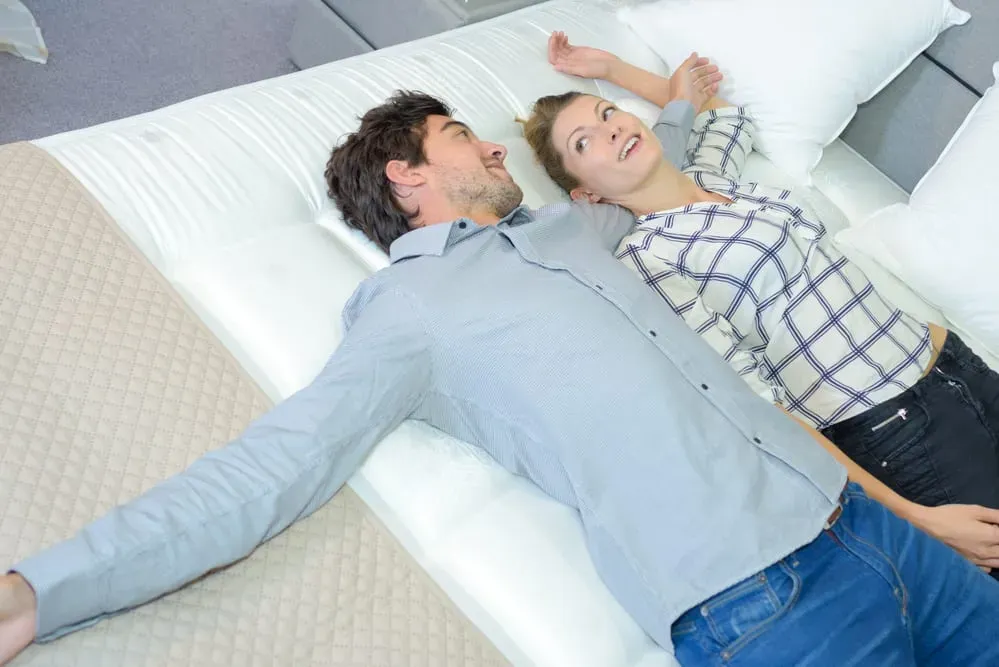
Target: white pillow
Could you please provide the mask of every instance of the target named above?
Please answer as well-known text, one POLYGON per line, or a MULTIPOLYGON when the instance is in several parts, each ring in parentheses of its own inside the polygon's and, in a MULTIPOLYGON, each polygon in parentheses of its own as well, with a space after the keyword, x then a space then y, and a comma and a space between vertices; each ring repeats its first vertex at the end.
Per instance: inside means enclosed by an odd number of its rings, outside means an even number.
MULTIPOLYGON (((894 204, 877 212, 858 226, 842 232, 836 237, 837 242, 865 253, 900 278, 928 301, 938 306, 950 322, 969 334, 995 356, 999 353, 999 205, 994 199, 999 177, 999 84, 991 87, 971 111, 936 163, 915 188, 908 204, 894 204)), ((992 70, 999 81, 999 62, 992 70)))
POLYGON ((809 174, 821 159, 822 149, 839 135, 854 116, 858 104, 869 100, 894 78, 947 27, 968 21, 969 14, 953 6, 949 0, 661 0, 622 9, 619 16, 673 69, 693 51, 712 58, 726 75, 719 93, 727 101, 748 107, 757 125, 756 147, 789 175, 805 185, 810 183, 809 174))

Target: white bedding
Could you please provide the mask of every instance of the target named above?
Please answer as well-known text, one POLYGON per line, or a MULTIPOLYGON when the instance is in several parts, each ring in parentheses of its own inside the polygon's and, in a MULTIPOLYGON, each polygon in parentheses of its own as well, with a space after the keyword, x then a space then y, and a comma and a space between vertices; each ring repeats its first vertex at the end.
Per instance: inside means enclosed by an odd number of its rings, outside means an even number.
MULTIPOLYGON (((607 11, 586 2, 557 0, 488 23, 265 82, 218 93, 141 116, 37 141, 85 184, 273 398, 286 397, 311 379, 340 339, 339 311, 355 285, 386 259, 345 227, 328 203, 321 174, 331 146, 354 126, 354 117, 401 87, 420 89, 446 97, 481 136, 508 145, 510 170, 524 187, 528 204, 537 205, 562 197, 534 163, 514 121, 540 95, 573 88, 596 91, 595 84, 555 75, 544 62, 547 32, 563 28, 575 40, 613 50, 638 65, 664 72, 665 66, 607 11)), ((515 664, 566 667, 660 666, 670 664, 669 657, 650 641, 602 586, 588 557, 576 514, 500 468, 477 450, 420 424, 406 423, 380 446, 350 483, 461 608, 515 664)), ((828 149, 808 197, 841 226, 887 203, 904 200, 904 194, 839 141, 828 149)), ((770 182, 783 178, 758 155, 748 172, 770 182)))

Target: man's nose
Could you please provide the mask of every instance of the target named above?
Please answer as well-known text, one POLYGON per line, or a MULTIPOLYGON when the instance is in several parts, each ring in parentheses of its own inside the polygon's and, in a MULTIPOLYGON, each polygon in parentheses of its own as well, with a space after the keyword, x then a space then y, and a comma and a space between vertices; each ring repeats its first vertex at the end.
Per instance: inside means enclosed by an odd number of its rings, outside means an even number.
POLYGON ((497 144, 488 144, 487 149, 489 156, 494 159, 502 162, 505 158, 507 154, 507 150, 504 146, 497 144))

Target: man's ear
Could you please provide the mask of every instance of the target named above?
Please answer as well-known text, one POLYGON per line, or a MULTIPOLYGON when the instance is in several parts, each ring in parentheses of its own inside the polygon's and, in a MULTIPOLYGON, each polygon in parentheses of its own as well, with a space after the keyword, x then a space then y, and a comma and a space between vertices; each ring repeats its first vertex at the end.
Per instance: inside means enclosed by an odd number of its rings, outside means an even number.
POLYGON ((426 179, 421 169, 411 167, 409 163, 403 160, 391 160, 386 164, 385 171, 386 176, 391 183, 396 187, 401 186, 406 189, 417 187, 425 183, 426 179))
POLYGON ((569 194, 574 201, 587 201, 590 203, 598 203, 601 201, 601 197, 581 187, 574 188, 569 194))
POLYGON ((392 160, 386 164, 385 173, 397 205, 409 216, 415 216, 419 210, 419 195, 420 189, 426 182, 426 178, 422 170, 412 168, 407 161, 400 160, 392 160))

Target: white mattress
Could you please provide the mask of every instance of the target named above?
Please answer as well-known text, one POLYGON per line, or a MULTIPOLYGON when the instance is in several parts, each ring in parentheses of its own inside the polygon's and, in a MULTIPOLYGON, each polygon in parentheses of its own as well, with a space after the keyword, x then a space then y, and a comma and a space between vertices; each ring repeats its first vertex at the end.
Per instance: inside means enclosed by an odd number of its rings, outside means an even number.
MULTIPOLYGON (((355 117, 400 87, 425 90, 448 99, 481 136, 508 145, 510 170, 524 187, 528 204, 539 205, 562 197, 534 163, 514 121, 540 95, 574 88, 596 92, 595 84, 554 74, 545 63, 545 43, 549 30, 565 29, 574 40, 612 50, 638 65, 665 72, 665 66, 607 11, 586 2, 557 0, 485 24, 276 79, 215 94, 141 116, 37 141, 82 181, 275 400, 288 396, 314 376, 340 339, 339 311, 356 284, 387 261, 379 251, 345 226, 327 201, 322 175, 330 147, 355 126, 355 117)), ((670 658, 650 641, 603 587, 587 554, 577 514, 502 469, 477 450, 421 424, 407 423, 382 443, 350 483, 461 608, 515 664, 554 667, 658 666, 670 664, 670 658)), ((809 196, 842 225, 905 195, 841 143, 828 150, 809 196)), ((755 157, 750 173, 787 183, 764 159, 755 157)))

